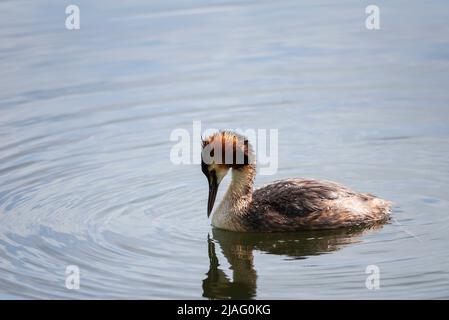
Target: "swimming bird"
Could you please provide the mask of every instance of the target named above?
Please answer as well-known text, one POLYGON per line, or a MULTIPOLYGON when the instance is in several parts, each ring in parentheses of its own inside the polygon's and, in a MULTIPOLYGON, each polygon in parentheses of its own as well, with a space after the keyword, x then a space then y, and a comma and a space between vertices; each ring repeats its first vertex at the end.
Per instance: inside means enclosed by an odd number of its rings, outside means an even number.
POLYGON ((390 212, 390 202, 381 199, 371 194, 358 192, 335 182, 311 179, 296 178, 274 181, 254 191, 254 182, 256 174, 256 164, 254 151, 247 138, 232 131, 221 131, 211 135, 202 141, 201 165, 202 171, 207 178, 209 186, 207 213, 209 217, 213 209, 215 200, 220 183, 227 173, 232 169, 232 180, 221 202, 212 214, 212 225, 220 229, 243 232, 271 232, 326 229, 333 229, 343 227, 374 225, 388 220, 390 212))

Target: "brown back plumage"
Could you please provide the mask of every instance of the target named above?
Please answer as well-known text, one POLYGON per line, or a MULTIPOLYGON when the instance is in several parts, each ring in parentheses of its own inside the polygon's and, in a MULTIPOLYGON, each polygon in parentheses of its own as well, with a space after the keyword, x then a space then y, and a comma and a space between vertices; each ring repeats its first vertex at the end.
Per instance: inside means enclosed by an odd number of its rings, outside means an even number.
POLYGON ((332 229, 340 227, 371 225, 388 220, 391 204, 372 195, 358 192, 339 184, 329 181, 323 181, 311 179, 286 179, 271 183, 253 192, 253 200, 245 219, 248 229, 263 231, 279 231, 307 229, 332 229))

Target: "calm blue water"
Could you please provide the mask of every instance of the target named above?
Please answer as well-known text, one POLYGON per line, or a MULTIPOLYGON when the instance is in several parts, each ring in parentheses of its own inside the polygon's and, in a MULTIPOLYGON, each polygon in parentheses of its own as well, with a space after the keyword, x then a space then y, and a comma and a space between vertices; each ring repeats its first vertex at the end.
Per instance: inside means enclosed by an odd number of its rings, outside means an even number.
POLYGON ((327 298, 371 299, 449 298, 449 23, 449 4, 445 1, 375 1, 381 11, 381 30, 370 31, 365 28, 365 1, 75 1, 81 11, 81 30, 65 30, 65 8, 71 2, 39 1, 1 1, 0 13, 0 299, 83 298, 254 298, 258 299, 327 298), (374 193, 395 203, 392 222, 376 230, 352 230, 274 235, 246 235, 213 230, 206 216, 207 184, 198 165, 174 165, 170 160, 170 133, 179 127, 192 131, 192 121, 201 120, 203 128, 277 129, 279 133, 279 169, 275 175, 257 177, 256 185, 287 177, 311 177, 335 180, 361 191, 374 193), (77 265, 81 271, 79 291, 66 289, 66 266, 77 265), (368 290, 365 285, 368 265, 377 265, 380 272, 380 290, 368 290))

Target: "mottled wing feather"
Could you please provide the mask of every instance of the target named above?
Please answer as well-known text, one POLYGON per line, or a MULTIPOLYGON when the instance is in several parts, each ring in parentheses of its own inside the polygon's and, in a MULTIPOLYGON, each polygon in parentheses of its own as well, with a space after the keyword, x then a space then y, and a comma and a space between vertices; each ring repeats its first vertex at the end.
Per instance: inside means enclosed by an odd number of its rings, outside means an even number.
POLYGON ((335 200, 341 197, 355 196, 356 193, 348 188, 333 182, 308 179, 287 179, 273 182, 255 191, 253 195, 254 204, 258 206, 269 207, 278 212, 287 216, 305 216, 314 212, 325 210, 328 204, 328 200, 335 200))
POLYGON ((339 227, 357 226, 371 224, 387 219, 390 211, 389 202, 383 200, 369 194, 359 193, 339 184, 333 182, 308 179, 288 179, 271 183, 255 191, 253 195, 253 202, 244 219, 247 231, 289 231, 305 229, 331 229, 339 227))

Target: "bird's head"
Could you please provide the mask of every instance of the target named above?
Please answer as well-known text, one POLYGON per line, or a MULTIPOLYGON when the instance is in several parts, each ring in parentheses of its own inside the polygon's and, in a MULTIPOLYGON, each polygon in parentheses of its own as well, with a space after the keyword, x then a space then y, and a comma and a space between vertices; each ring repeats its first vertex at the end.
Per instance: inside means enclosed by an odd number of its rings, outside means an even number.
POLYGON ((222 131, 211 135, 202 141, 202 151, 201 155, 202 161, 201 165, 202 171, 207 178, 209 186, 209 191, 207 212, 208 218, 212 211, 220 182, 226 175, 230 169, 237 170, 243 170, 247 165, 255 163, 255 158, 251 146, 246 137, 230 131, 222 131))

